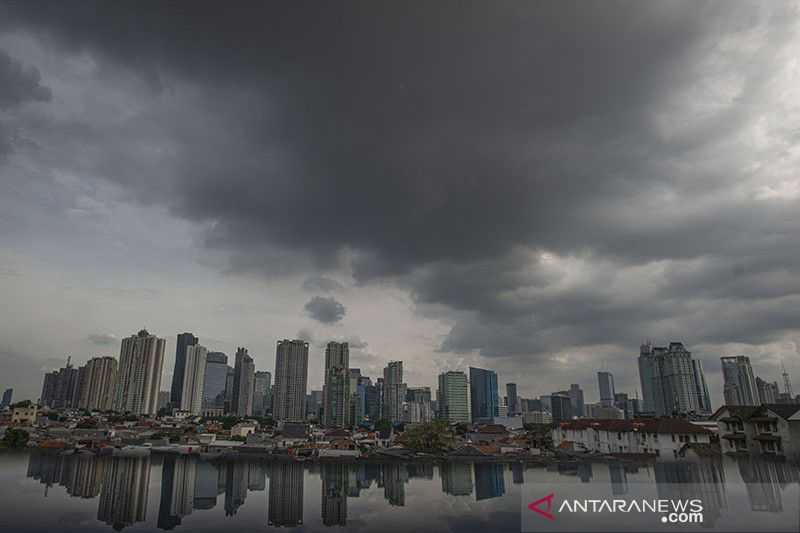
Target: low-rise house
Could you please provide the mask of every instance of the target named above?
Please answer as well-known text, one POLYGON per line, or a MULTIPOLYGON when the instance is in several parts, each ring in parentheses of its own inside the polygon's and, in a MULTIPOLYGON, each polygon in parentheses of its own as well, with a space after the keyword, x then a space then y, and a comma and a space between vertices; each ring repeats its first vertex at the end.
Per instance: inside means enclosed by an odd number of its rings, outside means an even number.
POLYGON ((506 439, 509 437, 509 432, 504 426, 496 424, 486 424, 478 426, 475 430, 468 432, 466 436, 469 441, 475 445, 488 444, 493 444, 506 439))
POLYGON ((800 457, 800 405, 784 404, 770 404, 759 406, 722 406, 710 418, 717 422, 719 429, 721 452, 728 454, 762 454, 795 458, 800 457))
POLYGON ((710 444, 712 434, 709 430, 680 418, 652 418, 654 419, 612 420, 581 419, 563 422, 552 431, 553 444, 560 448, 593 453, 616 454, 647 454, 665 458, 677 458, 682 447, 688 443, 710 444))
POLYGON ((38 414, 38 406, 32 403, 28 404, 22 403, 14 406, 11 410, 11 424, 14 425, 30 426, 35 424, 38 414))
POLYGON ((242 422, 235 425, 231 428, 230 433, 231 437, 246 437, 250 434, 256 432, 256 424, 242 422))

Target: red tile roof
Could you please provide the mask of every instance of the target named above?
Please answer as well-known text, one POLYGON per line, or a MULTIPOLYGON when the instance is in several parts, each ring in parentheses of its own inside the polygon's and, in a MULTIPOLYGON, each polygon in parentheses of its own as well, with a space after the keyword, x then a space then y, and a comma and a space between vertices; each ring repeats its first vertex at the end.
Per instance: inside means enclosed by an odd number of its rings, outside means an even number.
POLYGON ((651 418, 627 420, 611 419, 579 419, 561 423, 560 427, 564 429, 581 430, 591 428, 602 431, 617 432, 630 432, 635 431, 643 433, 697 433, 701 434, 710 433, 709 430, 681 418, 668 418, 651 418))

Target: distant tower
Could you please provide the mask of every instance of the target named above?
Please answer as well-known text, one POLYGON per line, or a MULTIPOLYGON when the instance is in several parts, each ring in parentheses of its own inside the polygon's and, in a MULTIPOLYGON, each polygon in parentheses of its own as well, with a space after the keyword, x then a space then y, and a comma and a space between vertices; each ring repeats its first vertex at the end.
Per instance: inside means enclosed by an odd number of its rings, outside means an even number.
POLYGON ((792 389, 789 375, 784 366, 783 362, 781 362, 782 376, 783 376, 785 393, 791 398, 794 397, 792 389))

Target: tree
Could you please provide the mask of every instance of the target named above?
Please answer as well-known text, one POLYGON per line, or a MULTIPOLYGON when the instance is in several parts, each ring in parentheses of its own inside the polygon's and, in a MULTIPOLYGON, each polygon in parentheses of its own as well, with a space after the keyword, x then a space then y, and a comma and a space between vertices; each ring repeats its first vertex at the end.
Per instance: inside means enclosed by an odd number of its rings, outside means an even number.
POLYGON ((27 445, 29 438, 28 432, 15 428, 7 428, 4 436, 2 440, 3 445, 9 448, 19 448, 24 447, 27 445))
POLYGON ((407 430, 399 437, 399 441, 409 448, 417 451, 438 452, 446 450, 450 448, 453 442, 453 435, 446 421, 434 421, 429 423, 409 425, 407 430))
POLYGON ((379 419, 375 424, 375 430, 380 432, 381 431, 387 431, 391 429, 392 425, 390 421, 386 419, 379 419))

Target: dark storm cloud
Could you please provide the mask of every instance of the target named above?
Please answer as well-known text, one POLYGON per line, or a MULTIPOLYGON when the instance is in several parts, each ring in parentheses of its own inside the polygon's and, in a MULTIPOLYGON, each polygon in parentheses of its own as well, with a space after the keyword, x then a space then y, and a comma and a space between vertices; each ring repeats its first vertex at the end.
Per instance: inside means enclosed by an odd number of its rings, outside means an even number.
POLYGON ((324 297, 316 296, 307 302, 304 307, 308 315, 312 318, 320 322, 327 324, 331 324, 340 321, 346 313, 346 307, 332 297, 324 297))
POLYGON ((49 101, 52 96, 51 90, 41 84, 41 77, 39 72, 35 67, 25 66, 0 49, 0 110, 7 109, 28 101, 49 101))
MULTIPOLYGON (((793 327, 789 315, 800 290, 798 198, 758 198, 749 184, 769 177, 796 140, 794 131, 779 132, 773 146, 759 147, 736 136, 758 118, 781 111, 766 105, 783 52, 795 33, 797 14, 793 5, 733 2, 564 2, 383 4, 374 2, 250 4, 222 11, 217 4, 133 3, 15 4, 0 8, 6 27, 30 32, 53 44, 140 75, 159 101, 172 91, 184 91, 183 104, 133 123, 121 135, 86 122, 65 127, 63 136, 108 147, 94 153, 93 171, 121 184, 144 203, 164 203, 176 214, 207 225, 206 246, 231 252, 234 270, 274 273, 309 271, 305 289, 333 290, 322 274, 347 267, 361 285, 388 280, 408 289, 423 312, 448 316, 456 323, 441 349, 494 356, 545 353, 565 347, 610 344, 634 346, 645 336, 694 336, 697 341, 765 341, 793 327), (151 139, 154 130, 168 141, 170 157, 148 166, 130 147, 138 137, 151 139)), ((313 297, 305 309, 324 324, 340 320, 345 308, 332 298, 313 297)))

